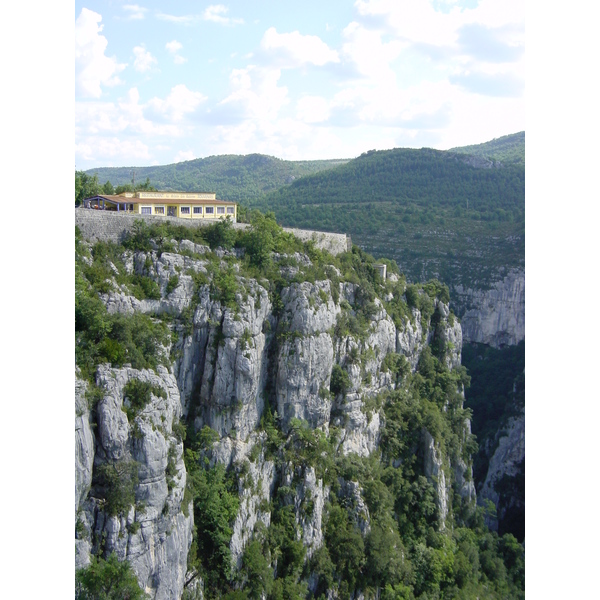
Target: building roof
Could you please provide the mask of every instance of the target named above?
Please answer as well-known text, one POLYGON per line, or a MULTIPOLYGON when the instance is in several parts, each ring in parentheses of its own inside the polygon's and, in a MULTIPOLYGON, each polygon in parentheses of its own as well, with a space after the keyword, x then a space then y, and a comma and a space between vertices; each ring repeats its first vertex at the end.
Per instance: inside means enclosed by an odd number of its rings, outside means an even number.
POLYGON ((238 203, 232 201, 228 201, 212 199, 195 199, 185 198, 181 199, 161 198, 145 198, 127 197, 120 195, 109 195, 100 194, 84 199, 91 200, 98 198, 107 200, 113 203, 126 204, 148 204, 171 205, 228 205, 230 206, 238 203))

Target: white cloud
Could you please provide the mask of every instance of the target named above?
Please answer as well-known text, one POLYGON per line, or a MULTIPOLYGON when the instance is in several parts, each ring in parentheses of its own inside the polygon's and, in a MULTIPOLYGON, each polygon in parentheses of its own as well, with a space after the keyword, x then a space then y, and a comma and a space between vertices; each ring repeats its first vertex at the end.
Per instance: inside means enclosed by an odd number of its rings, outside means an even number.
POLYGON ((279 87, 278 82, 282 72, 278 69, 265 68, 251 65, 244 69, 234 69, 230 75, 230 83, 232 91, 226 98, 219 103, 213 113, 215 119, 222 119, 227 122, 235 122, 246 119, 255 119, 261 121, 272 121, 276 119, 282 107, 289 103, 287 87, 279 87))
POLYGON ((170 53, 175 54, 180 50, 183 48, 182 44, 176 40, 172 40, 174 41, 168 42, 165 46, 165 47, 170 53))
POLYGON ((355 5, 360 20, 365 26, 382 31, 386 31, 406 40, 436 45, 451 44, 456 40, 456 28, 461 21, 461 9, 457 7, 452 8, 449 12, 437 12, 428 0, 356 0, 355 5))
POLYGON ((157 19, 178 24, 182 24, 187 25, 192 23, 198 20, 200 18, 196 15, 185 15, 179 16, 171 15, 163 13, 157 13, 156 15, 157 19))
POLYGON ((204 20, 218 23, 224 25, 230 26, 244 23, 243 19, 235 19, 225 16, 230 10, 225 6, 220 4, 218 5, 211 5, 206 8, 203 15, 204 20))
POLYGON ((151 55, 151 53, 145 49, 144 45, 134 47, 133 51, 135 56, 134 67, 138 72, 144 72, 149 71, 152 67, 152 65, 157 63, 157 59, 151 55))
POLYGON ((107 39, 101 33, 103 27, 100 23, 102 19, 101 15, 90 10, 83 8, 75 24, 75 52, 76 74, 76 92, 79 97, 99 98, 102 93, 102 85, 113 86, 123 82, 116 75, 125 68, 127 64, 120 64, 115 57, 107 57, 105 53, 108 43, 107 39))
POLYGON ((147 9, 138 5, 123 5, 123 9, 129 13, 128 19, 133 20, 140 20, 144 19, 147 9))
POLYGON ((135 159, 150 159, 150 154, 148 146, 139 140, 123 140, 116 137, 106 138, 91 137, 76 143, 75 150, 77 156, 84 160, 91 161, 108 166, 113 159, 118 159, 118 163, 135 159))
POLYGON ((176 155, 174 159, 174 163, 180 162, 194 160, 196 157, 194 152, 192 151, 179 151, 176 155))
POLYGON ((167 136, 175 137, 183 134, 176 126, 171 124, 156 123, 143 116, 147 107, 139 102, 140 98, 139 91, 135 87, 130 89, 125 97, 120 99, 117 103, 109 102, 94 102, 76 103, 75 109, 76 137, 96 134, 100 135, 122 133, 167 136))
POLYGON ((267 55, 274 56, 281 66, 296 67, 308 64, 322 66, 328 63, 339 63, 340 59, 337 51, 333 50, 316 35, 302 35, 297 31, 279 34, 273 26, 265 32, 261 41, 261 48, 267 55))
POLYGON ((317 123, 327 121, 330 115, 329 103, 325 98, 316 96, 305 96, 297 101, 297 118, 306 123, 317 123))
POLYGON ((359 74, 387 87, 396 86, 396 72, 391 68, 390 63, 397 58, 406 46, 405 42, 394 40, 387 43, 383 42, 381 33, 369 30, 354 22, 346 27, 343 32, 344 42, 342 48, 344 59, 354 64, 359 74))
POLYGON ((487 36, 483 31, 477 43, 490 43, 485 37, 492 37, 495 44, 506 44, 508 49, 522 46, 524 39, 524 3, 520 0, 482 0, 473 8, 462 8, 455 6, 445 11, 438 11, 429 0, 356 0, 355 6, 360 24, 369 29, 390 34, 401 40, 410 43, 457 50, 456 44, 461 36, 460 29, 470 25, 476 25, 490 30, 487 36))
POLYGON ((175 64, 182 64, 188 60, 177 53, 183 48, 181 43, 176 40, 172 41, 167 43, 165 47, 169 53, 173 56, 173 60, 175 64))
POLYGON ((173 87, 166 99, 154 98, 149 101, 148 105, 154 113, 172 122, 178 122, 183 120, 185 116, 196 111, 199 105, 208 98, 201 93, 189 90, 184 84, 180 84, 173 87))

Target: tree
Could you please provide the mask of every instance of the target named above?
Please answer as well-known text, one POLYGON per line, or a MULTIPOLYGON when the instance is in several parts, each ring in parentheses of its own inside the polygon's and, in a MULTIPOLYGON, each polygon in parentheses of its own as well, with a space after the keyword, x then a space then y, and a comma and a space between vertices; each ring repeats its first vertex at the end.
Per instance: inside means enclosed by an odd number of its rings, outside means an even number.
POLYGON ((107 181, 102 187, 102 193, 108 195, 113 195, 114 193, 114 188, 110 181, 107 181))
POLYGON ((86 173, 82 171, 75 171, 75 203, 77 207, 85 199, 97 195, 100 190, 97 173, 92 178, 86 173))
POLYGON ((336 364, 333 367, 330 383, 330 392, 336 396, 339 394, 345 395, 351 384, 349 375, 343 368, 336 364))
POLYGON ((220 246, 227 249, 232 249, 236 239, 236 233, 231 221, 228 217, 227 219, 222 219, 210 226, 205 233, 205 236, 212 250, 220 246))
POLYGON ((113 552, 106 560, 93 556, 89 566, 76 572, 76 600, 143 600, 149 598, 140 587, 136 577, 128 562, 119 562, 116 556, 113 552))
POLYGON ((134 461, 120 461, 112 463, 105 463, 98 468, 98 472, 100 483, 104 490, 104 497, 106 501, 106 509, 109 515, 118 515, 128 510, 135 502, 135 489, 139 481, 138 474, 138 463, 134 461))

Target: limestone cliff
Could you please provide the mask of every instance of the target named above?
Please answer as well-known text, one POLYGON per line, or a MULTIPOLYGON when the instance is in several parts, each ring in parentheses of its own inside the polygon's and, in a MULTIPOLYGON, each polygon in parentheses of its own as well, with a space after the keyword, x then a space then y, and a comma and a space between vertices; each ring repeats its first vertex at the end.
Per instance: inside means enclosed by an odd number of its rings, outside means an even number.
POLYGON ((461 285, 454 286, 452 290, 453 305, 456 313, 461 319, 463 338, 465 342, 473 342, 487 344, 497 348, 508 345, 514 345, 525 338, 525 274, 523 270, 513 270, 502 279, 493 283, 487 290, 466 288, 461 285))
MULTIPOLYGON (((181 598, 187 581, 200 594, 203 576, 188 570, 188 555, 193 535, 193 504, 185 498, 186 476, 180 418, 192 436, 210 429, 215 437, 199 458, 212 466, 221 464, 233 474, 239 505, 228 544, 233 571, 241 573, 245 567, 243 556, 250 541, 272 526, 276 502, 282 508, 276 516, 280 527, 284 507, 290 509, 307 566, 325 542, 326 507, 333 494, 352 509, 349 516, 365 539, 371 530, 371 514, 360 483, 350 468, 330 482, 323 466, 327 456, 369 458, 385 451, 381 435, 388 424, 385 408, 386 393, 405 390, 411 372, 436 373, 420 363, 423 356, 432 364, 432 350, 449 373, 460 368, 463 331, 444 301, 434 296, 428 308, 407 308, 403 284, 396 275, 384 282, 365 267, 371 280, 344 281, 338 266, 326 265, 327 278, 310 276, 316 269, 308 256, 278 254, 282 276, 276 289, 268 280, 245 273, 237 253, 217 252, 188 240, 171 241, 167 252, 156 244, 154 250, 119 249, 98 295, 109 316, 147 314, 157 323, 167 323, 171 338, 162 350, 169 360, 153 369, 100 364, 94 372, 94 384, 76 378, 76 470, 77 568, 87 565, 90 554, 115 554, 130 563, 142 587, 155 599, 181 598), (133 489, 130 505, 113 506, 110 493, 113 483, 133 489), (155 283, 160 297, 139 299, 133 292, 142 277, 155 283), (142 382, 151 392, 142 407, 131 398, 132 382, 142 382), (265 417, 271 418, 281 446, 274 451, 265 417)), ((468 414, 462 417, 461 385, 446 377, 445 384, 455 400, 440 405, 440 415, 452 413, 456 437, 449 451, 435 422, 424 421, 403 452, 415 456, 422 467, 420 487, 433 490, 438 530, 444 531, 458 497, 471 506, 475 498, 470 459, 463 446, 470 437, 468 414)), ((81 262, 93 270, 89 246, 81 241, 81 262)), ((285 555, 268 559, 275 575, 283 569, 285 555)), ((306 585, 316 591, 319 577, 308 575, 306 585)))

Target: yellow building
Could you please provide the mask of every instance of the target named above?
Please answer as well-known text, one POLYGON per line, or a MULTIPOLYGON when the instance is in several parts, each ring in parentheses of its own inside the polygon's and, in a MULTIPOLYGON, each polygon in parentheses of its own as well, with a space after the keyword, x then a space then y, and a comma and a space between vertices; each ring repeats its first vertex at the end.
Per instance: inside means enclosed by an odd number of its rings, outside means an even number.
POLYGON ((149 215, 169 216, 192 219, 216 219, 230 217, 235 223, 237 219, 237 203, 216 199, 216 193, 161 192, 139 191, 137 192, 125 192, 119 195, 98 195, 84 200, 82 205, 86 208, 149 215))

